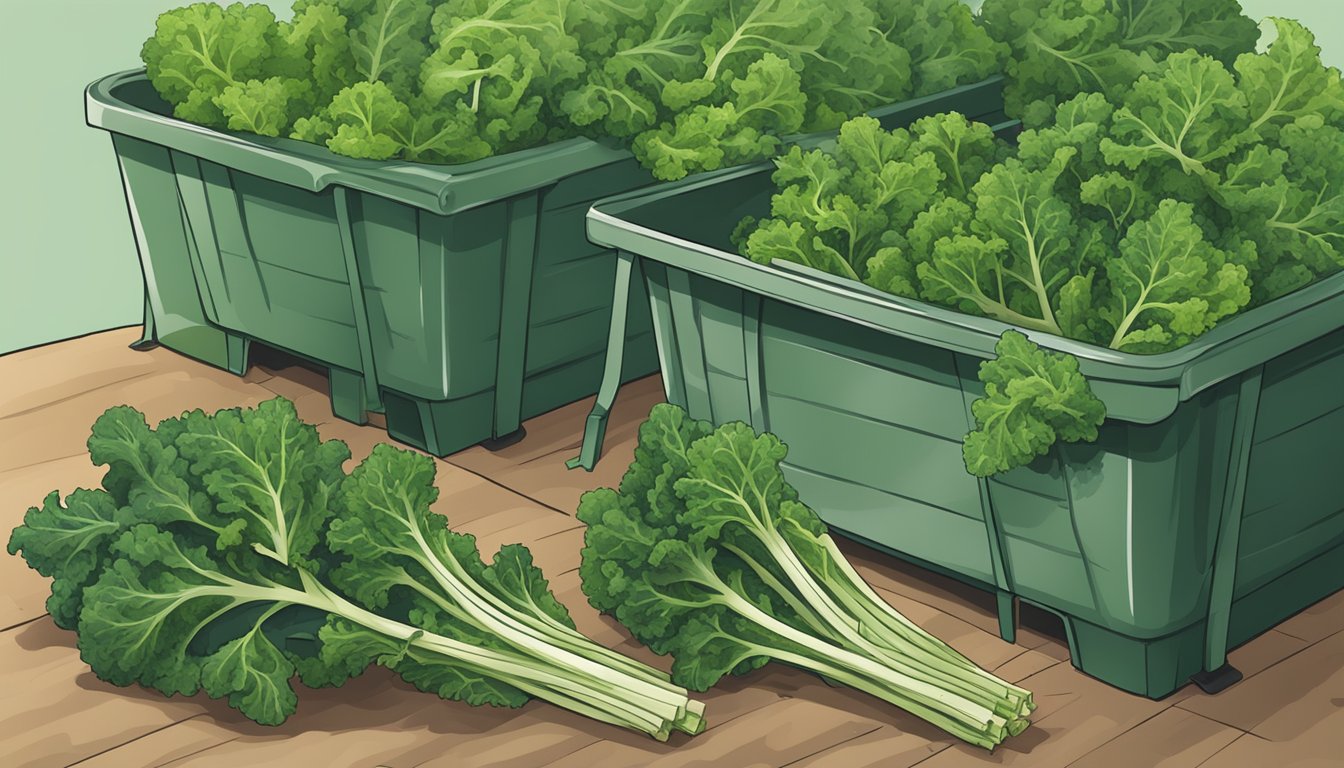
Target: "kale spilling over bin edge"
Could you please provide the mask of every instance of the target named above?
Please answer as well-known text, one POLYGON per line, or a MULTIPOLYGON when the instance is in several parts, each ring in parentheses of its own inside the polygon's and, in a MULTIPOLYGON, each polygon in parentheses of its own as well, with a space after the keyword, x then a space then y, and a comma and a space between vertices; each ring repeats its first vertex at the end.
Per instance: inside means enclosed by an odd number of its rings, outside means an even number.
POLYGON ((503 546, 489 565, 482 561, 473 536, 453 532, 430 507, 437 497, 434 462, 423 455, 381 444, 348 475, 341 466, 351 455, 341 441, 321 441, 314 427, 299 420, 290 401, 278 397, 249 410, 193 411, 150 428, 141 413, 125 405, 110 409, 94 423, 89 448, 94 463, 109 466, 101 489, 74 491, 62 502, 55 491, 28 512, 8 546, 54 583, 47 607, 56 625, 77 631, 81 657, 101 679, 123 687, 137 682, 171 696, 205 690, 261 724, 279 724, 296 710, 293 676, 314 687, 338 686, 375 663, 389 668, 420 690, 478 705, 520 707, 533 697, 665 740, 673 729, 695 734, 704 728, 703 706, 660 673, 581 636, 523 545, 503 546), (315 654, 289 651, 284 635, 296 609, 323 618, 315 654))
POLYGON ((738 421, 719 427, 689 418, 681 408, 658 404, 640 429, 635 457, 617 489, 602 488, 583 495, 577 516, 588 525, 580 570, 583 588, 595 608, 613 615, 655 653, 673 655, 672 680, 693 690, 705 690, 728 674, 745 674, 773 660, 794 665, 894 704, 973 744, 990 749, 1026 728, 1034 705, 1031 693, 985 672, 949 646, 920 629, 880 598, 847 561, 817 515, 801 502, 779 467, 788 449, 772 434, 757 435, 749 426, 738 421))
POLYGON ((305 140, 355 158, 460 163, 580 135, 617 140, 662 179, 770 157, 788 133, 834 129, 845 119, 873 108, 997 74, 1008 46, 995 42, 958 0, 546 0, 295 0, 293 21, 279 22, 265 5, 199 3, 163 14, 142 52, 149 78, 179 118, 211 127, 305 140))
MULTIPOLYGON (((1107 92, 1079 93, 1054 107, 1034 101, 1014 145, 954 112, 923 118, 908 130, 884 131, 869 117, 846 122, 833 148, 805 152, 796 147, 778 160, 769 218, 743 221, 733 237, 744 255, 756 261, 791 260, 904 297, 924 300, 1026 329, 1125 352, 1149 354, 1178 349, 1237 313, 1292 292, 1344 268, 1344 91, 1339 70, 1322 65, 1312 34, 1292 20, 1273 19, 1276 38, 1263 53, 1241 53, 1229 68, 1218 58, 1191 49, 1151 61, 1134 83, 1109 82, 1107 92)), ((1105 413, 1069 356, 1042 350, 1012 331, 999 343, 999 359, 981 365, 988 398, 975 403, 976 429, 965 442, 966 465, 973 474, 989 475, 1027 464, 1059 440, 1094 440, 1105 413)))

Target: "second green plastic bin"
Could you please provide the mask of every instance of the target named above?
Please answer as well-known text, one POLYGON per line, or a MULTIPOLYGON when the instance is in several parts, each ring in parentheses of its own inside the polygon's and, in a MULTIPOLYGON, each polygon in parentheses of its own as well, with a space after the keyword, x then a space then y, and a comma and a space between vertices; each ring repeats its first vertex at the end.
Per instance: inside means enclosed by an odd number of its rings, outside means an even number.
MULTIPOLYGON (((667 398, 702 420, 746 422, 787 442, 786 474, 806 502, 837 530, 998 593, 1002 634, 1013 638, 1015 598, 1044 607, 1063 618, 1074 665, 1118 687, 1155 698, 1168 694, 1193 676, 1210 690, 1234 679, 1225 651, 1344 586, 1344 277, 1340 274, 1230 320, 1177 352, 1133 356, 1029 331, 1040 345, 1074 354, 1109 414, 1096 443, 1060 445, 1033 464, 983 481, 966 473, 961 440, 974 427, 969 404, 984 394, 976 372, 1008 325, 889 295, 794 264, 759 265, 735 254, 729 236, 742 217, 769 214, 770 168, 757 166, 602 202, 589 213, 589 235, 597 244, 621 249, 621 271, 650 297, 667 398)), ((603 415, 616 391, 612 376, 590 421, 581 464, 591 468, 600 447, 603 415)), ((620 360, 620 333, 612 330, 611 361, 620 360)))

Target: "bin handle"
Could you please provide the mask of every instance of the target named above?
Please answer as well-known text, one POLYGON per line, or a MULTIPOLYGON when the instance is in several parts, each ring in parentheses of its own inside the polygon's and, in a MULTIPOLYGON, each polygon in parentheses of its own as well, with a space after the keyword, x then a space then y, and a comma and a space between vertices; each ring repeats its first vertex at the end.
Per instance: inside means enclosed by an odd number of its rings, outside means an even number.
POLYGON ((603 378, 593 406, 586 420, 580 455, 567 461, 566 465, 570 470, 582 467, 591 473, 600 457, 605 435, 607 420, 621 384, 628 310, 632 275, 635 256, 629 252, 618 250, 612 307, 603 378))

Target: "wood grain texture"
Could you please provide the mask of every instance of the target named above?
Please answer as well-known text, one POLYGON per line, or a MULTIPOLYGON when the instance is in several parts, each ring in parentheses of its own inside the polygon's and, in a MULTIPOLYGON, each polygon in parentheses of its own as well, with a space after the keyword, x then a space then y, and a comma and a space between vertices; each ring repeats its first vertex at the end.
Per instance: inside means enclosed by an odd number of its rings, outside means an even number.
MULTIPOLYGON (((998 639, 993 596, 849 541, 841 547, 881 595, 916 622, 994 672, 1035 692, 1039 707, 1032 727, 992 753, 958 743, 922 721, 859 692, 829 686, 810 674, 777 664, 724 682, 705 694, 708 730, 693 738, 678 733, 665 745, 539 702, 514 710, 471 707, 422 694, 378 668, 336 690, 300 690, 299 712, 279 728, 260 727, 205 696, 167 698, 137 687, 117 688, 97 680, 79 658, 74 635, 54 627, 43 608, 49 583, 12 556, 0 558, 0 687, 0 766, 283 766, 360 767, 624 768, 638 766, 808 766, 813 768, 1009 766, 1214 766, 1338 766, 1344 740, 1344 593, 1324 600, 1230 654, 1247 679, 1216 697, 1189 686, 1158 702, 1123 693, 1074 670, 1058 628, 1026 610, 1016 645, 998 639)), ((157 419, 189 409, 251 405, 280 393, 295 400, 325 439, 342 439, 352 450, 351 467, 388 436, 375 426, 357 426, 332 418, 323 375, 268 360, 239 378, 161 349, 141 354, 125 348, 139 333, 125 329, 0 357, 0 531, 11 528, 48 492, 98 484, 103 471, 89 462, 84 445, 93 418, 112 405, 131 404, 157 419)), ((639 422, 663 392, 655 376, 624 388, 613 415, 604 458, 595 473, 565 470, 563 461, 577 452, 587 400, 528 421, 528 439, 495 453, 477 447, 435 462, 440 495, 434 506, 458 529, 475 535, 486 558, 505 543, 525 542, 580 629, 599 642, 666 670, 671 662, 636 643, 618 623, 588 606, 577 573, 584 528, 572 515, 583 490, 617 483, 632 457, 639 422)))

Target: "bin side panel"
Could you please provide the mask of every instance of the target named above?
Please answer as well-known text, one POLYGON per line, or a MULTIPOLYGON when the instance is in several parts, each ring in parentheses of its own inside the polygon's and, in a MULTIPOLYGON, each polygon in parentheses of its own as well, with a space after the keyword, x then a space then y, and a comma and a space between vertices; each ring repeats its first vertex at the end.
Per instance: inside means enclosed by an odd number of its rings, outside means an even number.
POLYGON ((214 298, 220 325, 259 341, 301 353, 320 362, 360 371, 358 339, 331 192, 315 194, 203 161, 179 171, 198 256, 203 268, 198 275, 214 298), (200 185, 200 197, 187 187, 200 185))
POLYGON ((786 474, 805 502, 817 509, 828 524, 843 532, 857 536, 908 557, 914 557, 987 584, 993 584, 992 566, 987 549, 968 544, 985 540, 984 522, 950 514, 946 510, 842 479, 822 475, 791 463, 785 463, 786 474))
MULTIPOLYGON (((1097 602, 1096 589, 1083 554, 1084 549, 1071 511, 1066 467, 1068 459, 1061 451, 1056 450, 1029 465, 989 478, 987 487, 1000 538, 1007 580, 1013 591, 1027 598, 1072 615, 1093 616, 1097 602)), ((965 382, 968 392, 976 397, 983 395, 982 384, 976 379, 965 382)), ((1098 472, 1102 460, 1098 455, 1091 471, 1098 472)))
MULTIPOLYGON (((633 190, 652 181, 634 160, 625 160, 571 176, 543 193, 537 233, 523 393, 522 414, 525 419, 595 393, 603 372, 615 274, 615 252, 589 242, 586 235, 586 213, 598 198, 633 190)), ((647 295, 642 281, 633 281, 627 316, 623 381, 645 376, 658 369, 647 295)))
POLYGON ((1027 598, 1098 625, 1141 638, 1163 637, 1203 619, 1207 608, 1212 552, 1223 502, 1236 402, 1236 388, 1229 385, 1202 393, 1160 424, 1144 426, 1107 421, 1094 444, 1066 444, 1029 466, 990 481, 991 498, 1004 539, 1004 549, 1013 590, 1027 598))
POLYGON ((375 362, 381 386, 426 401, 457 400, 493 389, 496 368, 507 213, 506 201, 447 216, 434 215, 371 194, 352 195, 352 218, 357 259, 364 285, 375 362))
MULTIPOLYGON (((1239 561, 1235 595, 1239 597, 1259 588, 1293 568, 1321 554, 1344 545, 1344 476, 1339 461, 1344 452, 1344 331, 1340 331, 1277 358, 1266 366, 1264 387, 1248 474, 1245 507, 1239 547, 1239 561)), ((1336 580, 1336 587, 1344 586, 1344 572, 1336 580)))
POLYGON ((146 286, 146 291, 158 341, 169 348, 220 368, 230 367, 227 334, 207 323, 190 256, 190 234, 183 215, 171 153, 168 149, 140 140, 121 135, 113 135, 113 145, 118 157, 131 220, 146 286))
POLYGON ((978 481, 964 471, 959 449, 966 425, 953 354, 873 331, 782 302, 766 301, 762 309, 759 334, 765 427, 789 444, 790 480, 798 484, 804 498, 831 525, 902 553, 989 584, 994 581, 978 481))
POLYGON ((744 331, 743 291, 675 268, 653 265, 648 268, 648 281, 666 365, 674 370, 667 378, 668 400, 689 409, 692 416, 720 423, 736 420, 752 422, 749 355, 756 355, 763 398, 763 426, 790 445, 784 472, 810 506, 835 528, 984 583, 994 582, 977 483, 960 468, 959 447, 965 424, 950 353, 930 354, 922 347, 875 333, 835 335, 828 317, 769 300, 761 308, 758 348, 744 331), (906 365, 890 345, 910 346, 914 361, 906 365))

